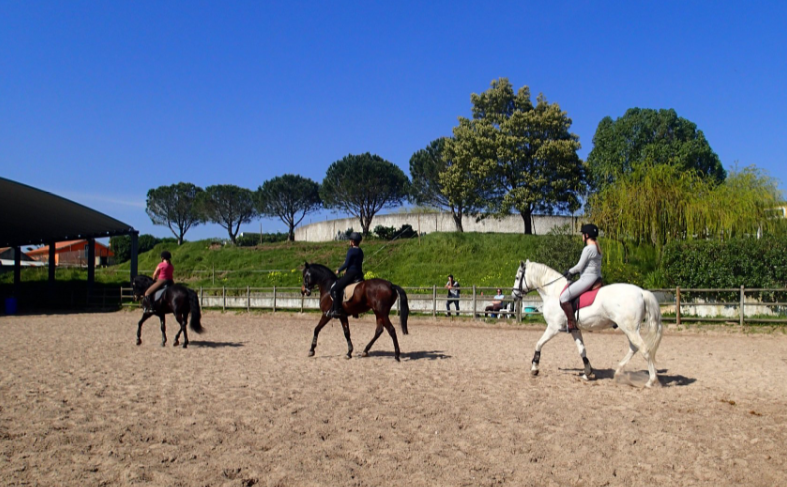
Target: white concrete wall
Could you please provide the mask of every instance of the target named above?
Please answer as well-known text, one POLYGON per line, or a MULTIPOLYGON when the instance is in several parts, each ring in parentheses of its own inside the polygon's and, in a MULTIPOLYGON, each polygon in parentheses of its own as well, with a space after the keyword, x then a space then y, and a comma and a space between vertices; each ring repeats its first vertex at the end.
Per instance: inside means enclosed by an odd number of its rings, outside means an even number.
MULTIPOLYGON (((456 231, 455 223, 450 213, 417 214, 409 213, 395 213, 375 216, 370 227, 371 232, 377 225, 399 228, 405 224, 410 224, 414 230, 422 233, 445 232, 452 232, 456 231)), ((313 223, 295 228, 295 241, 301 241, 320 242, 333 240, 337 233, 352 228, 356 231, 361 231, 361 226, 358 218, 345 218, 313 223)), ((469 232, 524 233, 524 219, 517 214, 500 219, 488 218, 479 222, 472 217, 464 216, 463 221, 463 230, 469 232)), ((533 221, 533 233, 537 235, 544 235, 552 228, 567 224, 577 227, 579 221, 577 217, 563 216, 534 216, 533 221)))

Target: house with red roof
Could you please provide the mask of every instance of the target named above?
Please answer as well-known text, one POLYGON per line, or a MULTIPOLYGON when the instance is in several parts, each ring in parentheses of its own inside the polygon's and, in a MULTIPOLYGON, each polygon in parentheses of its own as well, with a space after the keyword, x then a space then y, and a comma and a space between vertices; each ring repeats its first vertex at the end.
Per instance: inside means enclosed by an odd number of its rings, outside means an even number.
MULTIPOLYGON (((88 239, 81 239, 55 243, 55 266, 87 266, 88 249, 88 239)), ((95 264, 103 266, 111 264, 111 259, 114 255, 110 248, 96 241, 94 242, 95 252, 95 264)), ((34 260, 42 262, 48 262, 49 258, 49 246, 45 246, 26 252, 26 255, 34 260)))

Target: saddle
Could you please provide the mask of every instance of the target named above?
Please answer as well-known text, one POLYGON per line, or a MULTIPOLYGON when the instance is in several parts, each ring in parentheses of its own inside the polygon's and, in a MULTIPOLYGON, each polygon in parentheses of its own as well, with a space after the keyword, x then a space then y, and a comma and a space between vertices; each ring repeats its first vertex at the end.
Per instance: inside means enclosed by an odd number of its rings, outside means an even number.
MULTIPOLYGON (((577 313, 579 309, 590 306, 594 303, 594 301, 599 289, 603 286, 603 279, 598 279, 589 289, 576 298, 571 301, 573 311, 577 313)), ((569 287, 570 283, 562 290, 564 291, 569 287)))
POLYGON ((359 277, 353 282, 345 286, 343 293, 342 302, 347 302, 351 300, 355 289, 357 285, 364 281, 363 277, 359 277))
POLYGON ((162 287, 156 290, 150 298, 151 298, 151 303, 155 306, 160 300, 164 292, 173 284, 165 283, 162 287))

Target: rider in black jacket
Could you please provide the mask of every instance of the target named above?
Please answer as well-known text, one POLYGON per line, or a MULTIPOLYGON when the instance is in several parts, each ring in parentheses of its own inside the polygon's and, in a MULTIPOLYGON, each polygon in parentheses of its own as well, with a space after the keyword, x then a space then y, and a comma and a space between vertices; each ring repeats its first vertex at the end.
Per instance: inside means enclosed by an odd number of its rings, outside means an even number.
POLYGON ((353 232, 350 236, 350 244, 344 264, 336 271, 337 275, 343 270, 345 270, 345 275, 339 278, 331 289, 330 293, 333 300, 333 306, 328 316, 334 318, 342 317, 346 316, 342 308, 342 296, 344 288, 349 284, 363 279, 363 252, 359 246, 362 239, 361 233, 353 232))

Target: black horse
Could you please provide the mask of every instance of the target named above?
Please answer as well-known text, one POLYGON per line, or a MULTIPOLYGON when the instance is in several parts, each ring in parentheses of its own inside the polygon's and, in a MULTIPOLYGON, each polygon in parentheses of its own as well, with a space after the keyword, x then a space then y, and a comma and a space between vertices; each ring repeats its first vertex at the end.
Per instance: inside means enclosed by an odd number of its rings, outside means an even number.
MULTIPOLYGON (((377 327, 374 336, 364 350, 362 356, 366 358, 371 347, 382 333, 383 327, 387 330, 393 341, 396 361, 400 361, 400 350, 395 330, 389 318, 390 311, 398 296, 400 300, 400 323, 403 334, 408 335, 407 323, 409 308, 405 291, 400 287, 382 279, 371 279, 360 282, 354 290, 352 297, 349 301, 343 303, 343 308, 347 315, 357 315, 371 309, 376 317, 377 327)), ((329 292, 331 287, 338 278, 329 268, 319 264, 310 264, 306 262, 303 272, 302 294, 310 295, 314 285, 318 286, 320 293, 320 308, 323 314, 315 329, 309 356, 314 356, 319 332, 330 319, 326 314, 332 308, 332 300, 329 292)), ((351 341, 348 317, 340 318, 348 346, 347 359, 352 357, 353 346, 351 341)))
MULTIPOLYGON (((194 291, 182 285, 175 284, 165 288, 163 293, 159 299, 152 302, 152 310, 146 310, 138 324, 137 339, 137 345, 141 344, 141 333, 142 325, 149 317, 156 315, 160 318, 162 335, 162 346, 165 346, 167 340, 166 335, 165 317, 166 313, 172 313, 180 325, 180 329, 176 335, 173 346, 178 346, 180 334, 184 335, 183 348, 188 348, 188 338, 186 330, 187 318, 191 314, 190 326, 195 333, 202 333, 204 330, 200 322, 201 314, 198 296, 194 291)), ((138 275, 131 280, 135 300, 142 299, 146 290, 155 282, 152 278, 142 275, 138 275)))

